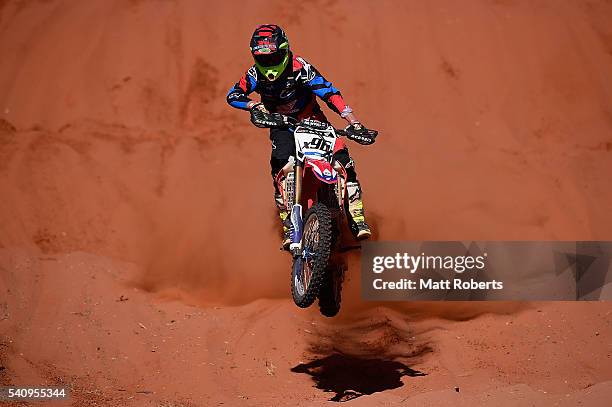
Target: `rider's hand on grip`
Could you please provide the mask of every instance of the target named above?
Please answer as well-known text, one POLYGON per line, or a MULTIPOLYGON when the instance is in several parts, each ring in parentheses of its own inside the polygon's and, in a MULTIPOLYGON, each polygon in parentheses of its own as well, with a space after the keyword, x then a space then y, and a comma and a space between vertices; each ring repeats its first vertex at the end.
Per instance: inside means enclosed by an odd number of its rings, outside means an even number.
POLYGON ((255 103, 250 109, 251 118, 251 122, 256 126, 262 128, 266 128, 279 127, 282 123, 282 118, 278 115, 273 113, 269 113, 262 103, 255 103))
POLYGON ((250 111, 250 119, 253 124, 257 127, 262 128, 271 127, 275 124, 271 120, 268 113, 261 110, 257 108, 252 108, 250 111))
POLYGON ((269 113, 265 106, 262 102, 259 102, 251 101, 247 106, 249 110, 257 109, 265 113, 269 113))
POLYGON ((378 132, 374 130, 370 130, 365 128, 361 123, 357 122, 353 123, 345 128, 346 137, 360 144, 365 145, 370 145, 374 143, 377 136, 378 132))
POLYGON ((290 117, 282 115, 278 113, 271 113, 266 109, 262 103, 255 103, 250 107, 251 121, 255 126, 262 128, 281 128, 293 125, 296 121, 290 117))

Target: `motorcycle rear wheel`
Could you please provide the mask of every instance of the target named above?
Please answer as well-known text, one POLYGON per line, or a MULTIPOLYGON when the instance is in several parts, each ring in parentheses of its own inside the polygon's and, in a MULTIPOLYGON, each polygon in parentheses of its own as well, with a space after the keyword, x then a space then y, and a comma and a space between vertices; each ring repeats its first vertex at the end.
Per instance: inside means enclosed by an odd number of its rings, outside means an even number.
POLYGON ((329 209, 323 203, 315 203, 306 214, 303 229, 303 242, 302 255, 294 258, 291 276, 291 288, 293 300, 298 307, 305 308, 313 304, 319 293, 321 287, 325 280, 327 267, 330 255, 332 240, 332 221, 329 209))

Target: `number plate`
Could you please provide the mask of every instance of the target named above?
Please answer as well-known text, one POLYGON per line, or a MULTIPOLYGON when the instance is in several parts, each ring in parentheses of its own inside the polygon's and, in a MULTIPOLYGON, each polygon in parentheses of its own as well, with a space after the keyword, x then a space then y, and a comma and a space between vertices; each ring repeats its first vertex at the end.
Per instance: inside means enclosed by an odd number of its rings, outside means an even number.
POLYGON ((294 134, 296 146, 296 154, 299 161, 303 161, 305 156, 311 159, 317 160, 324 159, 329 161, 333 152, 335 144, 337 138, 334 131, 333 126, 329 125, 325 130, 314 129, 307 126, 298 126, 296 129, 294 134))

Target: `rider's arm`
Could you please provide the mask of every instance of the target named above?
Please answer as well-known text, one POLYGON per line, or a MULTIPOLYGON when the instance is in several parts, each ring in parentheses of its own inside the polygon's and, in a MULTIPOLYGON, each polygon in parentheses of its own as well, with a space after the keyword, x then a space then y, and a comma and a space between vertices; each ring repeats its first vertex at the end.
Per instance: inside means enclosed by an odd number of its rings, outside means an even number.
POLYGON ((340 91, 332 85, 332 83, 328 81, 310 64, 300 57, 296 57, 297 62, 301 64, 302 68, 300 72, 300 78, 306 86, 310 88, 316 96, 323 100, 328 106, 332 110, 337 113, 342 117, 350 124, 357 123, 358 121, 352 110, 344 101, 340 91))
POLYGON ((232 107, 244 110, 249 110, 256 102, 249 98, 248 95, 254 91, 257 85, 256 76, 254 70, 254 66, 241 77, 241 78, 228 92, 226 100, 232 107))

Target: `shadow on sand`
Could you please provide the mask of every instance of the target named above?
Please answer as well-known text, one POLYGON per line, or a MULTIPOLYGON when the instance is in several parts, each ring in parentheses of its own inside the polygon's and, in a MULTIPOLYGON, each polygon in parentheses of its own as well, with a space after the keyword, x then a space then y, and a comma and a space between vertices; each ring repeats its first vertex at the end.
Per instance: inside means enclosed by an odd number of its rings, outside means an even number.
POLYGON ((295 373, 304 373, 310 375, 318 388, 335 394, 329 401, 343 402, 351 400, 361 396, 396 388, 403 386, 402 376, 414 377, 427 375, 425 373, 414 370, 399 361, 368 358, 335 353, 328 356, 316 359, 308 363, 299 364, 290 370, 295 373))

